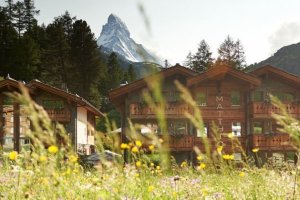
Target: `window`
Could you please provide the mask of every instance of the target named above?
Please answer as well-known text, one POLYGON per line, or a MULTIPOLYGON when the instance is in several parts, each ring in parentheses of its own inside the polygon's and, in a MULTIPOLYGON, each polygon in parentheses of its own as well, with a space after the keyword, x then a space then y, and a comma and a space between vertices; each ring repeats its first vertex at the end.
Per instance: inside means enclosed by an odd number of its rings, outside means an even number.
POLYGON ((168 130, 170 135, 183 135, 187 133, 187 129, 186 122, 182 122, 176 121, 178 122, 172 122, 168 123, 168 130))
POLYGON ((196 95, 196 101, 199 106, 206 106, 207 105, 206 98, 206 94, 203 92, 198 92, 196 95))
POLYGON ((204 124, 204 133, 199 130, 200 129, 197 129, 196 136, 199 137, 207 137, 208 133, 208 125, 206 124, 204 124))
POLYGON ((284 92, 273 92, 273 96, 277 97, 280 101, 285 101, 290 102, 294 101, 294 95, 290 93, 284 92))
POLYGON ((233 136, 237 137, 241 136, 241 122, 233 122, 232 125, 232 132, 233 136))
POLYGON ((262 102, 263 100, 263 92, 261 91, 254 91, 252 94, 252 101, 257 102, 262 102))
POLYGON ((64 102, 61 100, 44 100, 43 103, 43 107, 46 109, 63 109, 64 107, 64 102))
POLYGON ((231 94, 231 105, 234 106, 240 106, 240 93, 237 91, 232 91, 231 94))
POLYGON ((153 133, 156 134, 160 134, 161 132, 158 125, 155 123, 149 123, 145 124, 141 124, 141 134, 145 135, 153 133))
POLYGON ((254 134, 262 134, 263 132, 263 123, 261 122, 253 122, 252 126, 253 125, 252 129, 253 133, 254 134))

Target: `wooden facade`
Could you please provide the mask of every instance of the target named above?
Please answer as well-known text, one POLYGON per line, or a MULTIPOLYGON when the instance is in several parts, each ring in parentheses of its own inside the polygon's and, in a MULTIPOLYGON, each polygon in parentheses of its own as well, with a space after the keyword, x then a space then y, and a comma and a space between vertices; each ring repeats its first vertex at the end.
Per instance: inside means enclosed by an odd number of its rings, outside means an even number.
MULTIPOLYGON (((279 113, 279 108, 271 104, 269 98, 270 94, 277 96, 284 104, 288 112, 296 118, 300 118, 300 77, 285 72, 277 68, 268 65, 249 73, 246 73, 223 65, 212 68, 203 73, 198 74, 191 70, 177 64, 170 68, 163 70, 159 73, 163 79, 162 88, 162 92, 166 102, 164 110, 170 136, 169 143, 170 151, 175 155, 183 155, 188 159, 193 157, 193 149, 195 146, 204 152, 204 145, 202 141, 203 134, 199 134, 199 132, 191 122, 185 117, 185 113, 194 113, 193 108, 180 99, 179 92, 174 83, 177 80, 186 87, 191 94, 201 112, 205 128, 205 134, 213 149, 222 144, 226 153, 234 153, 238 158, 243 151, 251 155, 252 148, 259 148, 262 155, 266 155, 266 158, 276 154, 282 154, 285 159, 293 159, 294 152, 296 151, 288 134, 279 132, 278 126, 272 117, 272 113, 279 113), (232 146, 232 139, 228 137, 229 133, 240 143, 242 148, 236 148, 232 146), (213 134, 213 127, 217 128, 219 135, 218 141, 213 134)), ((112 90, 109 94, 111 102, 115 105, 122 114, 123 118, 122 122, 122 134, 125 134, 128 126, 126 119, 130 118, 133 123, 137 123, 146 126, 154 132, 159 134, 159 128, 156 120, 155 109, 147 105, 143 99, 143 91, 149 90, 146 80, 152 76, 141 79, 127 85, 112 90)))
POLYGON ((95 116, 102 116, 102 113, 92 105, 84 99, 77 95, 72 94, 68 92, 51 86, 36 80, 34 80, 26 84, 17 81, 13 79, 9 78, 1 81, 0 82, 0 142, 1 148, 5 151, 28 149, 30 148, 30 140, 26 137, 25 133, 30 127, 30 121, 27 115, 24 111, 24 106, 10 99, 7 93, 14 92, 20 92, 20 87, 22 86, 28 89, 30 96, 35 102, 43 107, 52 121, 54 126, 58 123, 62 124, 65 128, 71 140, 75 150, 82 150, 89 154, 89 146, 94 144, 95 116), (83 138, 80 143, 79 137, 83 138), (79 114, 81 118, 79 121, 79 114))

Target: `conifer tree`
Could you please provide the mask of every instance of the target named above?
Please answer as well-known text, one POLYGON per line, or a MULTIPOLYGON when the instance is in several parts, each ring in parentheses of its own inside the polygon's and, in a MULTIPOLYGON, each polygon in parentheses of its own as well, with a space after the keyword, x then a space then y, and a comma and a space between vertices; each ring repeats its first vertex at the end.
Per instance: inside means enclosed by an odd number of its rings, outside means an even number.
POLYGON ((60 21, 55 21, 48 25, 46 29, 46 35, 47 33, 45 48, 42 55, 43 59, 42 74, 42 79, 53 85, 57 87, 68 87, 69 82, 68 75, 71 71, 70 56, 69 57, 70 51, 70 46, 68 40, 68 35, 65 34, 64 26, 60 21))
POLYGON ((241 69, 245 67, 245 59, 243 47, 241 44, 241 43, 238 39, 235 43, 232 38, 228 35, 224 41, 220 46, 218 50, 219 56, 218 58, 219 62, 226 64, 237 69, 241 69))
POLYGON ((8 16, 9 21, 12 21, 13 13, 14 6, 13 1, 14 0, 5 0, 6 4, 7 4, 6 8, 8 16))
POLYGON ((119 63, 117 59, 117 54, 113 52, 109 55, 109 56, 107 64, 108 76, 108 88, 106 89, 110 89, 114 88, 119 87, 123 76, 122 70, 120 67, 119 63))
POLYGON ((210 67, 211 67, 213 63, 212 52, 210 52, 210 48, 206 42, 204 41, 206 40, 202 40, 199 44, 197 51, 193 56, 191 52, 188 53, 185 63, 185 65, 198 72, 202 72, 206 70, 210 67))
POLYGON ((23 32, 25 28, 25 25, 24 20, 25 22, 24 16, 25 18, 24 13, 25 7, 23 2, 18 1, 13 7, 13 11, 12 15, 14 27, 17 29, 18 34, 18 38, 20 39, 23 32))
POLYGON ((32 30, 34 25, 38 22, 37 21, 35 18, 35 15, 38 15, 40 11, 35 9, 34 1, 32 0, 24 0, 24 25, 27 32, 31 33, 32 30))
POLYGON ((17 42, 18 39, 18 35, 13 26, 6 9, 4 7, 0 7, 0 76, 6 76, 10 71, 12 67, 12 63, 14 59, 15 55, 14 48, 13 48, 17 42))
POLYGON ((132 64, 130 64, 127 71, 128 79, 128 81, 129 83, 135 80, 136 80, 136 73, 134 69, 132 64))
POLYGON ((202 72, 206 70, 213 65, 213 60, 211 56, 212 54, 212 52, 210 52, 210 49, 208 45, 205 41, 206 40, 202 40, 199 45, 196 53, 193 57, 193 64, 191 68, 196 71, 198 72, 202 72))
POLYGON ((70 41, 70 52, 72 68, 72 77, 70 77, 73 81, 72 89, 78 91, 79 95, 80 95, 99 107, 100 101, 99 85, 98 84, 99 77, 104 69, 102 65, 101 66, 100 54, 97 48, 96 40, 90 28, 85 21, 81 20, 76 20, 73 24, 73 28, 71 32, 70 41))

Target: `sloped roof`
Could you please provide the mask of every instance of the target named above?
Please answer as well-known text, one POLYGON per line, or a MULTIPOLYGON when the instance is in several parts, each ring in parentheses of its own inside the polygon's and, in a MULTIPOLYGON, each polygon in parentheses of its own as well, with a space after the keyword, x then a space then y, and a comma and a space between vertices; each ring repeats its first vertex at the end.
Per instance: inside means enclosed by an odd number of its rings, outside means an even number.
POLYGON ((158 74, 162 76, 164 78, 171 76, 175 74, 180 74, 187 77, 191 77, 197 74, 196 72, 186 67, 184 67, 178 64, 176 64, 176 65, 169 68, 167 68, 157 73, 132 82, 126 85, 113 89, 109 92, 109 97, 112 102, 114 101, 114 99, 119 97, 125 94, 136 90, 146 86, 147 85, 147 81, 145 80, 148 80, 154 77, 158 74))
POLYGON ((20 82, 14 79, 10 78, 6 78, 6 79, 0 81, 0 88, 7 87, 14 87, 15 89, 19 89, 20 85, 21 84, 25 86, 26 85, 22 82, 20 82))
POLYGON ((289 73, 281 69, 276 67, 269 64, 262 67, 256 69, 250 72, 252 74, 256 76, 260 76, 264 74, 271 73, 275 74, 281 77, 282 78, 294 83, 299 84, 300 84, 300 77, 296 75, 289 73))
POLYGON ((206 71, 202 73, 192 77, 188 79, 187 85, 190 86, 206 80, 208 80, 216 77, 223 76, 227 74, 232 76, 236 78, 252 84, 258 86, 256 85, 260 85, 261 81, 259 78, 251 74, 248 74, 242 71, 238 70, 226 65, 222 65, 214 67, 213 67, 206 71))
POLYGON ((77 103, 82 106, 86 107, 89 111, 93 112, 95 115, 99 116, 103 116, 103 113, 99 111, 99 110, 86 100, 78 95, 77 94, 73 94, 64 90, 57 88, 42 82, 36 79, 31 81, 26 85, 26 86, 33 89, 38 88, 42 90, 44 90, 55 95, 57 95, 67 99, 69 99, 77 103))

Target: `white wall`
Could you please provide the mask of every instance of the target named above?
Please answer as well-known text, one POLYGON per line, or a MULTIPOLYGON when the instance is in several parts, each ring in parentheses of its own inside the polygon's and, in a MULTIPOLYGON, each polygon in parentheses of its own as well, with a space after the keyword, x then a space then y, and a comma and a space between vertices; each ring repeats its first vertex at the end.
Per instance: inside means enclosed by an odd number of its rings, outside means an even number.
POLYGON ((87 111, 86 109, 82 107, 78 107, 77 110, 77 144, 86 144, 88 143, 87 132, 87 111))

